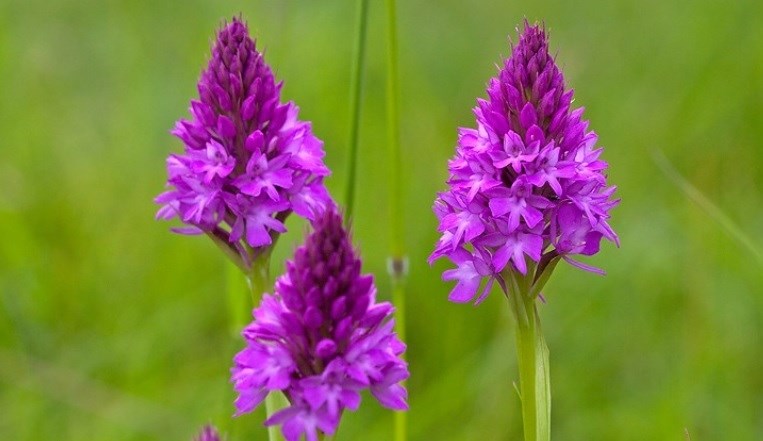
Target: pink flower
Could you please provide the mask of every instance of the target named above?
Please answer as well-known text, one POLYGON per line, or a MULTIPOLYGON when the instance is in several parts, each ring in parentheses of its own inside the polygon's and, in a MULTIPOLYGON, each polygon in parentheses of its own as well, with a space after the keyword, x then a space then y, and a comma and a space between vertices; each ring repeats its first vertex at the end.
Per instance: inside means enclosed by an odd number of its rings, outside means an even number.
POLYGON ((157 214, 160 219, 180 218, 189 227, 175 230, 184 233, 206 232, 231 249, 233 255, 239 255, 242 267, 248 267, 259 248, 270 246, 275 236, 285 231, 284 220, 292 211, 311 220, 333 203, 323 184, 323 178, 330 173, 322 161, 324 154, 322 142, 312 134, 310 123, 298 120, 298 109, 292 102, 282 103, 280 97, 281 83, 276 83, 274 76, 250 37, 246 25, 236 17, 219 31, 207 69, 202 74, 198 84, 200 98, 191 102, 191 119, 178 121, 171 133, 184 142, 184 153, 170 155, 167 161, 169 190, 155 199, 162 206, 157 214))
POLYGON ((595 146, 597 137, 582 117, 582 108, 571 110, 572 90, 565 90, 563 76, 548 51, 548 43, 544 28, 526 23, 517 44, 497 76, 489 82, 487 100, 479 99, 474 111, 477 129, 460 128, 455 156, 449 163, 448 190, 439 194, 434 206, 441 236, 429 261, 445 256, 458 267, 443 272, 443 279, 457 281, 449 297, 454 302, 468 302, 476 296, 485 277, 489 281, 476 301, 483 300, 493 280, 503 281, 505 270, 527 275, 530 264, 561 257, 586 271, 601 272, 569 257, 576 254, 591 255, 598 252, 601 237, 617 243, 617 236, 608 223, 609 211, 620 201, 611 199, 616 187, 606 185, 606 163, 600 159, 602 149, 595 146))

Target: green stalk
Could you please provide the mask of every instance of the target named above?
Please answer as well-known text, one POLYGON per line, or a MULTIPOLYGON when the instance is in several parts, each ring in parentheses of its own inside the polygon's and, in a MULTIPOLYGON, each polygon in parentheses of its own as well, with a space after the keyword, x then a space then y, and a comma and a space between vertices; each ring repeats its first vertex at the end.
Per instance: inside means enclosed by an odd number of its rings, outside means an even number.
POLYGON ((250 301, 242 294, 246 293, 248 278, 245 283, 241 270, 237 266, 231 265, 226 263, 226 282, 230 321, 229 325, 231 335, 236 342, 239 341, 241 330, 248 324, 251 319, 251 308, 250 301))
POLYGON ((255 307, 259 304, 264 293, 272 288, 272 283, 269 272, 270 260, 270 252, 262 252, 254 261, 248 275, 248 279, 252 302, 255 307))
POLYGON ((545 343, 540 326, 540 322, 535 301, 522 303, 529 320, 526 324, 518 325, 516 335, 518 362, 520 377, 520 388, 525 441, 548 441, 550 437, 550 391, 548 387, 548 350, 545 343))
MULTIPOLYGON (((270 261, 270 252, 264 252, 256 258, 248 275, 248 279, 251 296, 254 306, 258 305, 264 293, 272 288, 273 283, 270 277, 269 271, 270 261)), ((289 404, 285 397, 281 392, 273 391, 266 396, 265 402, 266 416, 269 418, 276 412, 288 406, 289 404)), ((271 425, 268 429, 268 437, 270 441, 283 441, 284 439, 278 427, 271 425)))
POLYGON ((402 217, 402 196, 401 161, 399 131, 398 102, 398 72, 396 22, 396 9, 395 0, 386 0, 388 18, 387 79, 386 101, 389 155, 390 161, 390 212, 391 252, 393 259, 397 258, 402 260, 403 256, 402 217))
MULTIPOLYGON (((251 313, 250 302, 244 294, 248 290, 247 281, 242 275, 241 267, 236 265, 225 262, 226 282, 226 290, 228 299, 229 315, 229 328, 230 336, 228 353, 233 354, 241 349, 243 342, 240 337, 242 329, 246 326, 251 318, 251 313)), ((234 421, 231 417, 231 396, 232 390, 226 381, 223 395, 224 399, 222 400, 220 422, 217 426, 217 428, 233 437, 235 428, 234 421)))
MULTIPOLYGON (((396 331, 401 341, 405 341, 405 298, 402 277, 398 277, 396 281, 393 275, 393 291, 392 296, 396 311, 396 331)), ((394 440, 399 441, 405 441, 407 438, 407 412, 403 411, 396 411, 394 418, 395 423, 394 428, 394 440)), ((401 384, 405 387, 405 381, 401 384)))
POLYGON ((352 219, 355 194, 358 147, 361 93, 362 92, 363 72, 365 57, 365 45, 367 24, 368 6, 368 0, 359 0, 357 16, 357 28, 351 77, 350 104, 350 124, 349 143, 348 176, 345 202, 347 219, 352 219))
POLYGON ((533 287, 532 278, 532 271, 528 271, 528 276, 519 276, 507 270, 503 275, 509 283, 507 295, 516 324, 516 339, 524 436, 524 441, 550 441, 550 407, 551 403, 548 350, 542 332, 535 296, 531 294, 540 290, 533 287))
MULTIPOLYGON (((392 281, 392 299, 397 311, 396 318, 396 330, 401 339, 405 341, 405 294, 404 285, 407 272, 407 264, 404 252, 402 199, 401 156, 399 134, 398 98, 398 58, 396 12, 396 0, 386 0, 387 18, 387 82, 386 99, 389 155, 390 165, 390 265, 390 273, 392 281)), ((394 439, 398 441, 405 441, 407 437, 407 414, 403 412, 396 412, 394 439)))

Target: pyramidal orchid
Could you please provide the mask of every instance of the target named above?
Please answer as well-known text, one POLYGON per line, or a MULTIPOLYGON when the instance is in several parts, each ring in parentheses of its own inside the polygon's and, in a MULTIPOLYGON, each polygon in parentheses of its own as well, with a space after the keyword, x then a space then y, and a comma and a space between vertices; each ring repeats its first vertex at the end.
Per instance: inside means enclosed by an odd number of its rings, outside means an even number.
POLYGON ((618 244, 617 236, 609 224, 610 211, 619 201, 612 198, 616 188, 607 184, 606 174, 607 164, 601 159, 602 149, 597 146, 597 135, 589 129, 581 108, 572 108, 573 90, 565 88, 564 77, 549 53, 547 35, 543 27, 525 22, 510 57, 488 85, 486 99, 478 99, 475 109, 476 128, 460 128, 455 156, 449 162, 448 189, 439 195, 434 204, 441 237, 429 259, 448 258, 456 267, 443 272, 443 279, 456 282, 448 298, 455 302, 483 301, 496 280, 508 298, 517 326, 517 345, 525 440, 549 440, 550 386, 548 372, 548 352, 541 332, 536 300, 558 261, 562 259, 579 268, 596 273, 604 272, 580 262, 574 256, 597 254, 602 238, 618 244))
POLYGON ((460 128, 456 156, 449 163, 449 189, 438 196, 434 207, 442 236, 429 261, 445 256, 456 264, 458 268, 444 272, 444 279, 457 282, 449 297, 454 302, 481 301, 488 293, 493 280, 500 279, 504 269, 524 276, 530 272, 529 265, 542 270, 550 263, 561 258, 580 268, 594 272, 601 271, 575 260, 573 255, 591 255, 598 252, 601 238, 618 243, 618 238, 608 223, 609 210, 619 202, 611 199, 616 187, 606 185, 607 163, 600 159, 602 149, 596 146, 597 136, 583 118, 583 108, 572 109, 573 91, 565 89, 563 76, 548 51, 548 42, 544 28, 526 23, 518 42, 496 78, 490 80, 487 91, 488 100, 479 99, 474 111, 477 122, 476 129, 460 128))
POLYGON ((269 426, 280 425, 286 441, 297 441, 303 436, 309 441, 315 441, 323 434, 334 435, 344 409, 355 410, 360 404, 362 390, 368 389, 384 407, 396 410, 407 410, 407 392, 399 383, 409 376, 407 366, 401 357, 405 347, 393 331, 392 306, 387 302, 376 303, 373 276, 361 274, 361 262, 352 246, 339 214, 329 208, 313 222, 314 230, 286 265, 286 272, 276 281, 274 295, 265 294, 260 304, 253 312, 254 321, 242 331, 248 346, 235 356, 231 379, 239 396, 236 401, 237 415, 252 411, 270 393, 280 391, 288 398, 289 406, 273 415, 264 423, 269 426))
POLYGON ((173 230, 185 234, 207 233, 244 271, 249 271, 255 259, 269 249, 279 234, 285 232, 284 220, 292 212, 311 220, 332 203, 322 179, 330 173, 322 161, 324 154, 322 142, 312 134, 311 124, 298 120, 298 108, 291 102, 282 103, 280 95, 282 83, 277 82, 249 35, 247 27, 241 20, 235 18, 219 31, 212 48, 212 56, 198 83, 199 99, 191 101, 190 119, 180 119, 171 132, 184 143, 184 152, 170 155, 167 160, 168 184, 170 189, 155 199, 161 207, 156 216, 161 219, 179 218, 187 226, 173 230))

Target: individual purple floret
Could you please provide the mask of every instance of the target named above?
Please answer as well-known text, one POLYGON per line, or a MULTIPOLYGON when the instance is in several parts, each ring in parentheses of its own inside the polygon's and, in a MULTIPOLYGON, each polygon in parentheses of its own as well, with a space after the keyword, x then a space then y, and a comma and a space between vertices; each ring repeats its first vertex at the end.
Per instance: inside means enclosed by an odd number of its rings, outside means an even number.
POLYGON ((361 275, 361 262, 354 251, 340 215, 331 208, 314 221, 314 231, 286 265, 287 272, 276 281, 274 295, 265 294, 259 307, 253 311, 254 321, 242 331, 248 346, 235 356, 232 380, 239 395, 235 403, 238 415, 252 411, 271 392, 282 391, 290 401, 290 406, 274 414, 266 421, 266 425, 282 425, 282 431, 287 441, 297 441, 303 435, 310 441, 318 440, 318 432, 334 434, 344 409, 357 410, 361 400, 360 390, 369 389, 383 406, 397 410, 407 410, 407 392, 399 383, 409 376, 406 363, 400 357, 406 348, 393 331, 392 307, 388 302, 377 303, 375 299, 376 290, 371 275, 361 275))
POLYGON ((330 173, 322 161, 324 153, 321 141, 313 135, 310 123, 297 120, 298 109, 292 102, 282 103, 280 97, 281 83, 276 83, 273 75, 248 33, 247 26, 236 17, 219 31, 207 69, 202 74, 198 84, 199 100, 192 100, 190 109, 191 119, 178 121, 171 133, 182 140, 185 146, 183 153, 170 155, 167 160, 168 184, 172 189, 158 196, 155 201, 162 205, 156 216, 162 219, 177 217, 189 227, 173 229, 184 234, 205 233, 240 257, 247 268, 258 250, 269 246, 277 235, 285 231, 284 220, 292 212, 311 220, 332 203, 322 179, 330 173))
POLYGON ((215 428, 210 425, 206 425, 198 435, 198 436, 194 438, 194 441, 221 441, 221 438, 215 428))
POLYGON ((570 255, 592 255, 598 252, 601 237, 617 243, 618 238, 608 223, 609 210, 620 201, 611 199, 616 187, 607 185, 605 172, 608 164, 599 158, 603 149, 596 147, 597 135, 588 129, 588 122, 582 118, 583 108, 571 109, 573 90, 565 90, 563 75, 549 53, 546 33, 543 27, 526 23, 518 42, 496 78, 491 79, 487 89, 488 100, 479 99, 475 110, 477 129, 460 128, 456 156, 449 163, 448 190, 440 194, 434 206, 442 235, 429 261, 446 256, 458 266, 443 273, 443 279, 458 282, 448 298, 456 302, 468 302, 474 298, 486 276, 489 280, 476 302, 484 300, 494 279, 504 282, 501 273, 507 269, 525 275, 530 264, 541 269, 559 257, 580 268, 599 273, 603 271, 573 260, 570 255))

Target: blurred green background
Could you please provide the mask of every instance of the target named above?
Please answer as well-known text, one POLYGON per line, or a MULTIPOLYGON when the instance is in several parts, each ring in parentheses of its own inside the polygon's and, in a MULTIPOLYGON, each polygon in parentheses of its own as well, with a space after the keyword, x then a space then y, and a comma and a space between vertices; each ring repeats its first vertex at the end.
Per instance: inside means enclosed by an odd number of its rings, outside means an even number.
MULTIPOLYGON (((552 431, 556 440, 685 440, 685 428, 694 440, 763 440, 763 260, 760 256, 763 239, 763 12, 760 1, 591 1, 569 2, 399 1, 402 142, 404 153, 406 244, 412 267, 408 287, 408 354, 411 366, 409 423, 411 440, 519 440, 521 429, 513 335, 505 300, 496 290, 481 307, 448 303, 449 285, 439 280, 445 261, 431 268, 424 262, 438 236, 430 204, 446 178, 446 160, 453 152, 457 127, 474 125, 471 109, 500 60, 509 54, 507 39, 524 17, 545 21, 551 32, 551 46, 603 146, 622 203, 611 219, 623 242, 620 250, 608 243, 590 263, 607 269, 603 278, 561 265, 546 290, 542 316, 551 353, 553 398, 552 431), (664 173, 653 158, 660 153, 747 237, 739 240, 664 173)), ((338 199, 344 195, 349 81, 356 2, 296 1, 2 0, 0 10, 0 440, 187 440, 208 420, 228 431, 230 440, 263 439, 262 413, 231 420, 230 359, 241 343, 231 342, 227 290, 237 289, 224 258, 206 238, 171 235, 168 224, 154 221, 153 197, 164 189, 164 157, 182 146, 167 133, 177 118, 185 117, 214 32, 221 21, 241 11, 278 77, 286 82, 282 96, 297 102, 324 142, 333 176, 327 183, 338 199)), ((384 89, 384 10, 381 2, 371 2, 355 237, 365 259, 365 269, 376 274, 382 299, 390 297, 385 265, 388 240, 384 89)), ((345 414, 337 440, 391 440, 392 416, 367 395, 359 412, 345 414)), ((294 218, 272 265, 276 275, 305 230, 294 218)))

